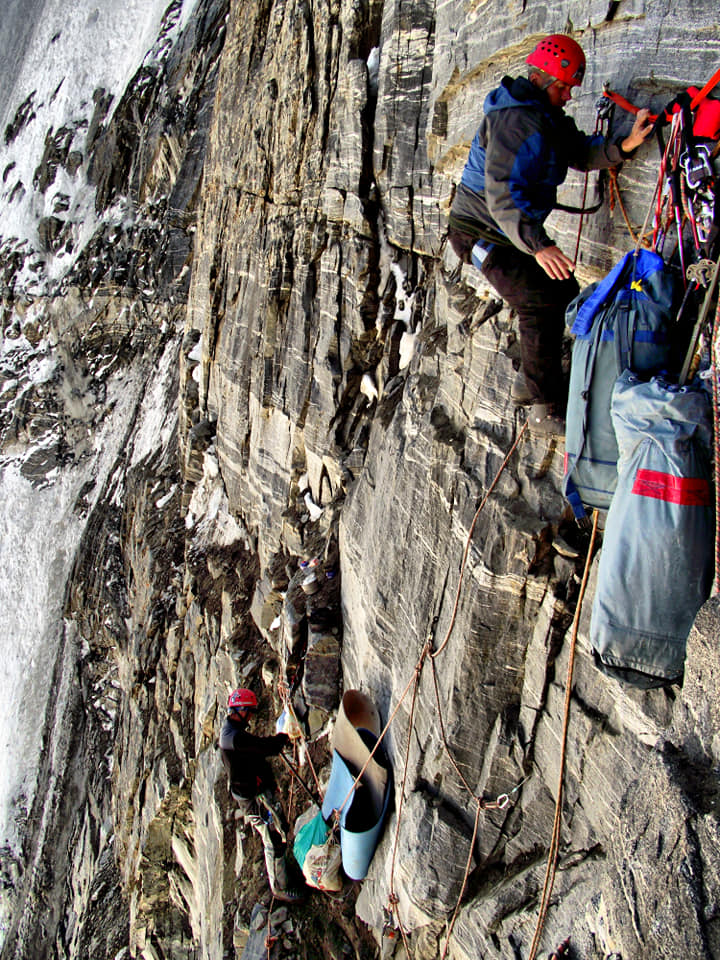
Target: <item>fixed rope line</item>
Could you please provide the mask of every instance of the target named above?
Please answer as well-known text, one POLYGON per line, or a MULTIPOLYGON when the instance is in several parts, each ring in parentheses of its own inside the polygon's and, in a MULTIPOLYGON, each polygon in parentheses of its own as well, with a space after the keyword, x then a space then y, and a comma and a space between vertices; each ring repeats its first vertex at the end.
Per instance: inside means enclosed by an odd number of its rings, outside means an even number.
POLYGON ((443 744, 450 762, 468 793, 473 797, 476 809, 472 836, 469 847, 463 878, 454 911, 449 925, 441 960, 445 960, 448 951, 453 930, 465 892, 472 867, 472 859, 477 837, 480 815, 483 810, 503 808, 509 801, 507 793, 493 802, 484 800, 476 795, 468 783, 453 755, 447 740, 442 712, 436 666, 435 661, 431 659, 432 671, 439 722, 443 744))
MULTIPOLYGON (((445 960, 454 926, 460 909, 472 866, 472 859, 478 832, 480 813, 485 810, 506 808, 510 803, 510 795, 518 792, 524 780, 510 791, 497 797, 495 801, 488 801, 474 793, 455 760, 446 737, 435 662, 431 661, 438 715, 443 744, 449 759, 463 785, 474 801, 476 809, 474 825, 460 890, 449 926, 444 950, 441 960, 445 960)), ((389 912, 396 915, 397 925, 404 943, 408 958, 412 955, 406 932, 401 922, 397 908, 399 901, 394 888, 394 873, 405 794, 405 788, 409 764, 410 739, 414 724, 415 707, 423 663, 419 663, 416 667, 413 695, 408 724, 408 730, 400 804, 398 808, 390 875, 390 889, 388 898, 389 912)), ((432 641, 428 640, 427 649, 432 641)))
POLYGON ((476 511, 467 536, 461 563, 460 574, 450 623, 444 639, 437 651, 432 651, 432 635, 428 638, 413 673, 371 751, 365 763, 355 779, 338 811, 342 810, 354 791, 382 742, 395 716, 422 669, 425 659, 429 655, 434 661, 447 645, 456 621, 462 583, 476 523, 490 496, 494 490, 513 453, 517 448, 528 427, 527 420, 523 425, 476 511))
MULTIPOLYGON (((300 784, 314 803, 318 804, 318 799, 312 792, 307 784, 300 775, 295 765, 289 761, 285 754, 281 752, 279 756, 284 762, 290 771, 294 779, 297 779, 300 784)), ((318 787, 318 792, 321 797, 322 794, 318 787)))
POLYGON ((431 659, 436 659, 446 646, 449 640, 456 621, 459 605, 462 582, 476 523, 489 498, 497 484, 512 455, 518 446, 528 427, 528 421, 526 420, 519 432, 496 475, 477 509, 474 516, 467 536, 461 564, 460 573, 455 599, 450 622, 447 632, 439 648, 435 651, 430 653, 431 659))
POLYGON ((414 669, 413 675, 408 682, 402 693, 385 726, 378 737, 363 766, 353 782, 349 790, 340 807, 336 808, 336 814, 340 813, 358 785, 361 779, 387 733, 392 722, 405 698, 421 672, 426 657, 429 651, 429 641, 424 647, 419 660, 414 669))
MULTIPOLYGON (((617 170, 611 167, 608 171, 610 187, 610 206, 611 212, 614 211, 615 201, 619 205, 621 213, 632 242, 638 246, 649 246, 650 242, 646 235, 641 234, 636 234, 633 226, 631 222, 620 190, 617 170)), ((654 195, 652 202, 654 205, 654 195)))
POLYGON ((593 526, 582 580, 574 617, 569 650, 561 740, 561 745, 558 786, 552 835, 536 928, 527 960, 535 960, 549 907, 558 861, 562 815, 564 773, 566 760, 568 730, 577 635, 584 596, 591 566, 594 546, 598 527, 599 512, 596 508, 593 513, 593 526))
MULTIPOLYGON (((394 875, 397 851, 398 847, 401 821, 405 798, 405 788, 407 780, 411 739, 414 723, 414 717, 418 691, 425 654, 423 654, 415 670, 413 692, 408 722, 407 740, 399 805, 396 818, 396 827, 391 862, 389 890, 389 905, 394 912, 399 902, 394 887, 394 875)), ((397 922, 405 947, 408 958, 411 957, 410 947, 398 911, 397 922)), ((425 651, 429 649, 432 640, 428 640, 425 651)))
MULTIPOLYGON (((293 773, 290 784, 290 792, 288 800, 288 822, 292 822, 294 818, 294 811, 293 807, 296 775, 293 773)), ((294 740, 292 745, 293 753, 293 762, 296 766, 298 761, 297 754, 297 746, 294 740)), ((291 771, 293 768, 286 759, 286 763, 291 771)))
MULTIPOLYGON (((655 186, 642 227, 636 239, 634 255, 637 257, 640 249, 646 242, 644 239, 648 230, 651 215, 655 206, 656 197, 660 188, 660 178, 657 178, 655 186)), ((654 248, 654 242, 649 245, 654 248)))
MULTIPOLYGON (((435 660, 447 645, 456 621, 464 573, 477 520, 528 427, 527 420, 523 425, 474 515, 466 540, 450 623, 443 642, 437 650, 433 651, 433 637, 431 632, 425 644, 411 676, 361 769, 355 778, 341 805, 335 809, 335 818, 339 820, 341 812, 356 789, 375 754, 380 747, 393 721, 409 692, 414 689, 408 723, 408 732, 401 790, 400 805, 397 812, 395 837, 391 863, 389 902, 389 912, 396 915, 397 922, 408 957, 411 957, 410 946, 397 909, 399 901, 394 889, 394 873, 409 764, 410 745, 420 680, 426 657, 431 658, 438 714, 443 744, 452 765, 476 806, 475 822, 461 889, 450 924, 443 959, 446 955, 453 927, 459 911, 471 869, 473 852, 477 835, 480 812, 485 809, 502 809, 510 803, 509 794, 503 794, 494 801, 487 801, 475 795, 454 758, 446 736, 441 707, 435 660)), ((515 793, 522 784, 518 784, 510 793, 515 793)))
MULTIPOLYGON (((305 756, 313 778, 319 797, 323 795, 308 747, 308 744, 301 727, 295 715, 290 698, 290 689, 285 681, 281 680, 278 685, 278 691, 285 710, 287 710, 289 718, 294 722, 298 735, 292 738, 293 744, 293 761, 300 767, 300 762, 296 752, 296 745, 298 738, 305 748, 305 756)), ((315 799, 311 792, 300 776, 298 771, 281 752, 281 757, 292 772, 293 776, 297 778, 314 801, 315 799)))
POLYGON ((311 771, 312 777, 318 792, 318 795, 322 797, 322 791, 316 771, 309 751, 308 744, 302 732, 301 735, 302 742, 305 747, 305 758, 311 771))
POLYGON ((397 814, 397 826, 391 861, 390 882, 390 895, 394 896, 394 874, 399 836, 400 821, 404 805, 409 760, 411 737, 413 726, 415 709, 422 667, 422 662, 416 668, 414 675, 413 693, 408 720, 408 728, 403 775, 401 786, 400 799, 397 814))
POLYGON ((472 837, 469 848, 462 885, 452 917, 449 925, 445 944, 441 958, 441 960, 445 960, 448 951, 453 930, 460 908, 467 884, 472 864, 472 858, 478 831, 480 814, 483 808, 480 802, 477 800, 474 825, 472 837))
POLYGON ((440 702, 440 695, 435 661, 431 658, 432 671, 438 715, 439 725, 442 739, 444 747, 452 765, 462 783, 466 789, 474 799, 478 800, 454 758, 448 744, 440 702))

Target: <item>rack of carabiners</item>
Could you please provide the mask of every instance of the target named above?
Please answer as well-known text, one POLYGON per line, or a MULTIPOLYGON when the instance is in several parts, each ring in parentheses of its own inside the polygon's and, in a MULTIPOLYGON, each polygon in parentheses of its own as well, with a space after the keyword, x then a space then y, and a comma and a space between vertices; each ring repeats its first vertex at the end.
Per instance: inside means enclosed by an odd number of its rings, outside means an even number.
MULTIPOLYGON (((708 96, 720 82, 719 68, 701 90, 692 86, 674 99, 658 116, 653 116, 661 157, 659 173, 648 215, 636 243, 651 246, 668 262, 677 256, 685 292, 676 317, 678 326, 690 314, 696 317, 687 345, 685 358, 678 380, 684 385, 697 373, 704 355, 709 354, 713 399, 716 522, 714 595, 720 594, 720 298, 717 293, 720 276, 720 99, 708 96), (645 235, 651 213, 653 217, 652 237, 645 235), (665 142, 664 131, 669 125, 669 133, 665 142)), ((603 96, 598 103, 598 116, 607 117, 611 104, 635 114, 639 109, 606 85, 603 96)))
MULTIPOLYGON (((717 233, 716 187, 717 177, 715 161, 720 151, 720 100, 708 97, 720 80, 719 69, 702 89, 692 86, 680 94, 657 115, 651 115, 660 148, 661 162, 654 198, 653 248, 665 255, 665 245, 673 231, 677 231, 678 254, 684 273, 688 263, 683 226, 688 222, 696 260, 709 256, 717 233), (670 131, 666 144, 663 131, 669 124, 670 131)), ((635 115, 639 108, 620 95, 610 90, 607 84, 597 105, 598 117, 606 117, 615 105, 635 115)))

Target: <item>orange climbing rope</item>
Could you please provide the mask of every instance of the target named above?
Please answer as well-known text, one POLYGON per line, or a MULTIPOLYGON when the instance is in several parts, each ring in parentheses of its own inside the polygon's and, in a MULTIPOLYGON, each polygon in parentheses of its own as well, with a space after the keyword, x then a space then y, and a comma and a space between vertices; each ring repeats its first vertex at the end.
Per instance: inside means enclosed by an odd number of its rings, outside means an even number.
POLYGON ((453 926, 460 907, 470 873, 480 813, 484 809, 503 809, 509 805, 511 795, 518 792, 524 780, 510 791, 491 801, 476 797, 453 756, 445 731, 435 665, 435 660, 447 645, 456 621, 463 579, 475 528, 480 515, 527 429, 527 421, 518 432, 517 436, 476 511, 466 538, 450 623, 443 641, 439 648, 433 652, 433 634, 427 638, 413 672, 361 769, 358 773, 343 801, 335 811, 337 818, 360 782, 371 761, 381 745, 401 706, 412 689, 413 693, 409 715, 408 730, 400 798, 396 819, 396 827, 391 866, 387 912, 390 917, 394 915, 409 958, 411 954, 406 932, 398 915, 399 900, 395 891, 394 882, 395 867, 409 762, 409 752, 419 686, 423 667, 428 658, 432 662, 436 702, 443 746, 455 771, 476 805, 475 823, 462 884, 449 929, 443 957, 446 955, 453 926))
POLYGON ((650 247, 650 237, 636 232, 631 222, 620 190, 617 169, 611 167, 608 171, 610 190, 610 210, 613 212, 617 203, 619 207, 625 224, 633 243, 638 248, 642 246, 650 247))
POLYGON ((494 490, 512 455, 518 446, 528 427, 527 420, 523 425, 502 464, 474 515, 467 538, 461 563, 460 576, 450 623, 445 637, 438 650, 430 654, 434 660, 444 649, 448 642, 455 624, 460 596, 460 590, 475 528, 477 521, 491 494, 494 490))
MULTIPOLYGON (((409 764, 409 757, 412 731, 414 722, 414 715, 421 673, 426 651, 429 649, 429 641, 414 672, 413 693, 408 723, 407 741, 399 803, 396 820, 396 828, 391 863, 388 903, 395 911, 399 903, 394 887, 394 878, 396 857, 399 840, 399 828, 405 797, 405 788, 409 764)), ((410 947, 402 923, 398 922, 398 925, 408 958, 411 956, 410 947)))
POLYGON ((436 661, 447 645, 455 625, 464 575, 477 521, 527 429, 527 421, 522 427, 475 512, 466 539, 450 622, 443 640, 437 650, 432 650, 432 635, 428 638, 415 669, 413 677, 406 687, 381 737, 385 734, 401 703, 413 686, 413 701, 410 713, 405 762, 400 803, 397 816, 393 856, 391 868, 388 914, 394 915, 409 957, 411 955, 406 933, 397 912, 399 902, 394 887, 395 861, 405 794, 410 742, 417 692, 424 663, 428 658, 431 664, 438 720, 443 746, 450 763, 475 805, 474 825, 463 876, 455 907, 449 924, 442 959, 446 957, 454 927, 466 889, 471 869, 481 811, 493 809, 503 809, 510 804, 512 795, 518 792, 524 780, 508 793, 502 794, 492 801, 476 796, 463 774, 453 755, 446 733, 437 675, 436 661))
POLYGON ((597 508, 593 514, 593 526, 582 580, 574 617, 570 643, 565 693, 559 774, 553 829, 541 899, 538 919, 528 959, 535 960, 548 910, 558 862, 562 815, 563 790, 568 730, 577 634, 585 591, 590 570, 598 524, 599 514, 597 508))
MULTIPOLYGON (((456 622, 464 576, 474 533, 479 517, 527 429, 527 421, 522 427, 475 512, 466 538, 450 621, 442 643, 434 651, 432 634, 427 638, 411 676, 399 697, 386 723, 342 803, 335 811, 338 817, 360 782, 371 761, 381 745, 402 705, 412 689, 412 697, 408 718, 408 726, 390 873, 387 914, 394 919, 403 941, 408 958, 412 956, 407 935, 399 916, 399 900, 395 888, 395 870, 409 765, 411 738, 414 725, 421 676, 426 660, 431 662, 435 700, 442 744, 450 763, 475 805, 474 824, 459 894, 449 923, 441 960, 445 960, 471 871, 481 812, 492 809, 504 809, 510 805, 512 796, 520 790, 524 780, 507 792, 490 801, 475 794, 454 757, 446 733, 437 672, 436 661, 448 644, 456 622)), ((578 619, 589 568, 589 559, 582 583, 571 646, 568 684, 566 690, 566 712, 563 734, 562 770, 564 762, 570 691, 578 619)), ((559 814, 557 810, 551 847, 556 863, 559 844, 559 814)), ((547 910, 547 903, 552 887, 553 868, 546 879, 541 925, 547 910)), ((597 523, 597 511, 588 556, 592 554, 597 523)), ((560 810, 561 796, 559 792, 558 810, 560 810)))

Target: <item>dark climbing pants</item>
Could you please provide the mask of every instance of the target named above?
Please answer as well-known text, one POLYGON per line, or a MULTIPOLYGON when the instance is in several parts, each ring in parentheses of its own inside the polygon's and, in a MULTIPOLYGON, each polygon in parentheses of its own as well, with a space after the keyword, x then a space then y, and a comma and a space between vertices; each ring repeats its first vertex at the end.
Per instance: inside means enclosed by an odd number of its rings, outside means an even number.
MULTIPOLYGON (((560 281, 550 278, 532 256, 523 253, 516 248, 496 245, 489 252, 483 264, 482 272, 488 281, 518 317, 522 367, 533 402, 555 404, 563 414, 566 402, 566 390, 562 369, 562 342, 564 333, 566 308, 580 291, 575 277, 560 281)), ((470 261, 469 252, 473 243, 472 238, 457 231, 450 231, 449 239, 456 253, 466 262, 470 261)))

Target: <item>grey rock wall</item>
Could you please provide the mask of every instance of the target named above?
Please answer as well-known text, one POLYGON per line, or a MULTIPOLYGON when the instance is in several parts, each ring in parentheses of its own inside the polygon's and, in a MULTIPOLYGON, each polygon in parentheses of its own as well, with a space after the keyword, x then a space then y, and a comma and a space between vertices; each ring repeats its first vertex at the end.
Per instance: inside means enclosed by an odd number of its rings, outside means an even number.
MULTIPOLYGON (((588 539, 569 518, 560 490, 563 447, 523 436, 474 528, 460 585, 462 557, 477 508, 523 425, 508 396, 520 355, 513 318, 470 266, 461 268, 444 242, 447 209, 486 95, 506 71, 516 72, 539 35, 571 27, 588 54, 589 71, 572 113, 588 129, 603 82, 656 109, 684 84, 705 81, 717 66, 720 32, 711 5, 687 2, 457 2, 241 0, 202 6, 165 77, 140 78, 144 124, 136 138, 124 139, 134 97, 98 135, 91 165, 101 207, 128 197, 148 211, 124 246, 101 234, 47 310, 77 354, 100 358, 108 343, 138 391, 123 422, 124 441, 93 504, 66 597, 66 645, 57 670, 70 706, 49 719, 48 736, 67 773, 58 783, 46 772, 51 825, 29 836, 25 870, 15 886, 16 919, 1 957, 61 956, 220 957, 258 955, 268 898, 257 840, 234 821, 215 744, 230 688, 243 681, 262 693, 261 725, 270 728, 281 706, 278 682, 308 641, 304 693, 314 766, 327 776, 327 734, 341 684, 370 693, 386 719, 397 709, 386 740, 395 771, 394 809, 367 879, 335 902, 315 894, 305 906, 269 918, 278 938, 272 956, 375 955, 392 893, 414 958, 526 957, 533 937, 557 790, 569 638, 588 539), (335 576, 312 603, 299 590, 298 561, 315 557, 335 576), (91 294, 107 306, 94 325, 78 304, 91 294), (487 801, 472 844, 477 797, 487 801), (408 691, 424 650, 414 705, 408 691), (155 282, 149 307, 136 292, 155 282)), ((541 947, 545 954, 568 935, 577 958, 718 956, 716 664, 717 603, 706 605, 691 636, 683 688, 639 693, 598 673, 586 641, 593 578, 579 632, 568 741, 559 868, 541 947)), ((604 209, 586 226, 578 274, 586 280, 603 272, 630 243, 620 211, 604 209)), ((634 228, 641 226, 658 167, 650 145, 619 173, 619 186, 634 228)), ((30 415, 4 398, 5 436, 20 444, 30 415)), ((556 214, 551 229, 567 250, 574 249, 576 221, 556 214)), ((283 799, 296 815, 307 799, 282 775, 283 799)), ((22 305, 6 290, 6 328, 20 320, 22 305)), ((580 178, 569 183, 564 201, 579 201, 580 178)), ((49 465, 32 461, 41 479, 49 465)))
MULTIPOLYGON (((711 11, 656 4, 396 4, 383 5, 379 38, 376 6, 299 14, 290 6, 274 7, 261 57, 246 66, 247 51, 256 51, 257 21, 245 10, 234 35, 246 91, 221 83, 207 176, 212 185, 199 235, 188 322, 200 333, 205 357, 200 402, 218 422, 218 452, 231 510, 241 513, 256 541, 262 570, 285 549, 303 556, 309 539, 328 536, 337 520, 342 578, 344 683, 371 692, 387 717, 408 681, 429 635, 438 647, 449 625, 464 544, 474 511, 521 425, 506 399, 518 358, 514 325, 470 267, 461 271, 443 245, 444 217, 487 91, 523 60, 540 34, 571 25, 589 55, 588 77, 573 112, 581 126, 593 127, 595 101, 605 80, 636 101, 656 108, 691 78, 709 76, 719 38, 711 11), (301 90, 278 70, 278 50, 288 50, 293 67, 311 46, 318 64, 301 90), (308 477, 313 500, 326 511, 316 523, 295 522, 297 477, 308 477), (319 105, 290 161, 286 153, 308 98, 319 105), (361 59, 379 47, 378 95, 361 59), (235 184, 238 148, 243 162, 242 186, 231 198, 215 184, 235 184), (236 145, 228 135, 236 116, 252 134, 236 145), (373 177, 368 178, 361 151, 371 151, 373 177), (337 86, 325 87, 319 77, 338 77, 337 86)), ((532 936, 556 792, 567 641, 586 544, 567 521, 559 491, 563 449, 524 439, 475 530, 454 630, 436 665, 443 717, 454 759, 474 794, 491 799, 523 783, 509 809, 484 813, 450 956, 524 956, 532 936)), ((579 956, 672 955, 689 947, 707 955, 711 923, 691 895, 672 892, 693 914, 693 925, 664 923, 661 938, 651 932, 667 866, 631 841, 637 802, 651 789, 670 800, 652 768, 667 752, 676 692, 635 693, 597 674, 582 630, 571 721, 561 866, 544 942, 549 947, 570 933, 579 956), (635 873, 644 876, 644 892, 632 884, 635 873)), ((400 827, 393 816, 357 905, 361 919, 379 931, 391 887, 418 956, 432 956, 459 895, 473 824, 473 802, 443 747, 429 666, 425 665, 411 734, 406 700, 387 736, 399 782, 409 735, 408 777, 400 827)), ((588 279, 605 269, 630 242, 618 211, 604 211, 586 228, 580 273, 588 279)), ((630 220, 639 230, 655 182, 657 157, 649 146, 619 177, 630 220)), ((567 250, 574 246, 575 221, 556 215, 553 229, 567 250)), ((565 200, 578 203, 582 181, 569 184, 565 200)), ((629 121, 617 115, 612 133, 626 132, 629 121)))

